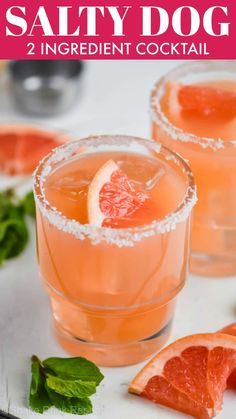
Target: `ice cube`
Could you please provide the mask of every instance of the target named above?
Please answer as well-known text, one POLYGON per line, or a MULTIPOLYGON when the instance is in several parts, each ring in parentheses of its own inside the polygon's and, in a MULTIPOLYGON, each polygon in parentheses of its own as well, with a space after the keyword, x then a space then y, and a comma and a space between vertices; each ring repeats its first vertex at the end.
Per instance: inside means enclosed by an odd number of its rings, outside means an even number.
POLYGON ((53 185, 53 189, 60 191, 67 199, 72 200, 77 200, 79 195, 84 194, 87 190, 89 185, 91 181, 91 178, 87 176, 88 175, 84 173, 78 174, 77 172, 76 176, 66 176, 57 180, 53 185))
POLYGON ((162 178, 166 171, 164 163, 163 163, 152 158, 145 158, 143 162, 142 159, 134 161, 121 160, 117 162, 120 168, 124 171, 137 187, 141 188, 145 190, 150 190, 155 187, 159 180, 162 178))

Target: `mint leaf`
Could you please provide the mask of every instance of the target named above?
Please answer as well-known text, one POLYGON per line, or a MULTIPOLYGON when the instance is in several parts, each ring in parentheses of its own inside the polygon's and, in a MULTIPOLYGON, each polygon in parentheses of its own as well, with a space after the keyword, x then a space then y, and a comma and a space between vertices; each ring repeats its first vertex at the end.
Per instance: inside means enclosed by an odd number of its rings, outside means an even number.
POLYGON ((31 369, 32 377, 31 381, 30 394, 33 395, 37 393, 39 387, 40 381, 40 369, 39 364, 36 359, 35 360, 33 356, 32 358, 31 369))
POLYGON ((25 214, 29 215, 35 218, 36 214, 35 204, 33 192, 31 191, 27 193, 21 202, 21 205, 23 209, 25 214))
POLYGON ((42 413, 50 407, 54 406, 63 412, 80 415, 88 414, 92 412, 92 403, 88 397, 96 392, 96 387, 104 377, 96 365, 84 358, 49 358, 42 362, 35 354, 32 358, 31 370, 32 374, 29 402, 30 407, 38 413, 42 413))
POLYGON ((92 413, 92 405, 91 401, 87 398, 81 398, 83 399, 72 397, 67 397, 60 395, 53 390, 49 388, 46 383, 46 390, 48 394, 50 400, 53 405, 60 410, 67 413, 80 415, 84 415, 92 413))
POLYGON ((80 380, 67 380, 57 377, 49 375, 46 380, 47 386, 51 389, 55 391, 55 392, 67 397, 71 397, 84 398, 88 396, 90 396, 96 392, 96 383, 92 381, 88 382, 80 380))
POLYGON ((13 191, 11 190, 6 190, 8 191, 0 192, 0 221, 2 221, 7 219, 12 218, 16 219, 20 217, 21 218, 23 214, 23 211, 18 201, 19 201, 15 196, 13 191))
POLYGON ((6 258, 6 256, 7 252, 5 248, 0 247, 0 268, 6 258))
POLYGON ((45 386, 46 381, 44 376, 42 372, 40 371, 40 367, 37 361, 32 356, 32 363, 31 367, 32 375, 30 390, 29 401, 29 405, 31 409, 38 413, 43 413, 47 410, 52 406, 52 404, 50 400, 46 389, 45 386))
POLYGON ((28 230, 24 220, 21 217, 4 220, 0 223, 0 247, 5 250, 0 258, 0 264, 6 258, 12 258, 20 254, 24 249, 28 241, 28 230))
POLYGON ((40 387, 38 389, 37 393, 33 394, 30 394, 29 399, 29 405, 31 409, 37 413, 41 413, 41 414, 48 410, 51 406, 52 408, 52 404, 48 395, 47 391, 46 391, 44 383, 40 383, 40 387))
POLYGON ((81 357, 69 358, 60 358, 52 357, 54 358, 49 358, 43 361, 43 365, 53 373, 59 377, 66 380, 79 380, 88 382, 90 381, 95 382, 97 386, 103 380, 104 376, 96 365, 90 361, 86 359, 81 357))
POLYGON ((17 197, 12 189, 11 189, 0 193, 0 266, 2 265, 5 259, 9 259, 19 255, 26 247, 28 240, 28 229, 25 220, 25 215, 27 214, 35 216, 35 206, 32 192, 29 192, 21 202, 17 197))

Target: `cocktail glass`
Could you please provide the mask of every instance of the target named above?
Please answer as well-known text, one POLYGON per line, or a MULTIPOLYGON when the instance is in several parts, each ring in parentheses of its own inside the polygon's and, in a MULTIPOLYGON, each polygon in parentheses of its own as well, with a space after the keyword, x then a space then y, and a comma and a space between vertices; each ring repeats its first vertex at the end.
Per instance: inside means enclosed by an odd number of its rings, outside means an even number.
POLYGON ((86 357, 101 365, 115 366, 136 363, 148 357, 165 343, 168 337, 174 313, 176 297, 184 285, 188 263, 189 231, 190 214, 196 200, 196 193, 192 173, 185 161, 181 157, 153 141, 125 136, 102 136, 75 141, 56 149, 41 162, 35 173, 34 180, 34 189, 37 211, 37 236, 38 258, 41 277, 50 297, 56 337, 60 343, 69 353, 86 357), (150 223, 129 228, 109 228, 90 226, 86 221, 86 198, 89 185, 98 168, 106 161, 111 159, 115 160, 133 182, 159 198, 157 203, 158 213, 163 215, 158 219, 152 219, 150 223))
POLYGON ((187 159, 194 174, 198 191, 198 202, 194 210, 193 215, 191 242, 191 256, 190 269, 195 273, 208 276, 221 276, 232 275, 236 273, 236 142, 236 118, 229 119, 223 115, 204 115, 188 112, 181 112, 177 103, 174 89, 170 89, 171 85, 178 83, 188 84, 199 83, 229 91, 236 92, 236 61, 195 61, 180 66, 166 74, 155 86, 151 94, 152 138, 163 144, 187 159))

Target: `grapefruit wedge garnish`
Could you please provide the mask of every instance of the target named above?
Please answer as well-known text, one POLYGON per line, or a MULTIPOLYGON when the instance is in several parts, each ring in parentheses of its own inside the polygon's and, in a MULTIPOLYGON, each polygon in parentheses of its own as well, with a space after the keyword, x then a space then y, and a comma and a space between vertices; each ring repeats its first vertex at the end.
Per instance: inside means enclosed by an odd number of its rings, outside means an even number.
POLYGON ((59 139, 59 135, 54 132, 41 130, 33 127, 20 125, 13 125, 11 126, 4 126, 0 127, 0 171, 8 175, 21 175, 30 174, 36 167, 40 160, 54 148, 62 143, 59 139))
POLYGON ((216 88, 211 86, 195 85, 188 85, 176 84, 172 83, 172 88, 176 91, 177 89, 177 97, 180 107, 185 111, 189 111, 196 112, 205 116, 212 115, 233 118, 236 116, 236 92, 232 92, 225 90, 221 88, 216 88))
POLYGON ((122 227, 131 226, 137 219, 137 214, 145 205, 148 206, 149 199, 148 195, 141 190, 136 188, 125 173, 118 166, 113 160, 108 160, 97 172, 89 186, 88 195, 88 218, 90 224, 99 227, 122 227))
POLYGON ((162 405, 169 407, 193 416, 200 419, 208 419, 213 417, 221 410, 223 402, 223 395, 227 386, 227 382, 236 367, 236 337, 225 334, 217 333, 213 334, 197 334, 180 339, 171 344, 157 354, 138 374, 131 383, 129 387, 129 392, 142 396, 162 405))

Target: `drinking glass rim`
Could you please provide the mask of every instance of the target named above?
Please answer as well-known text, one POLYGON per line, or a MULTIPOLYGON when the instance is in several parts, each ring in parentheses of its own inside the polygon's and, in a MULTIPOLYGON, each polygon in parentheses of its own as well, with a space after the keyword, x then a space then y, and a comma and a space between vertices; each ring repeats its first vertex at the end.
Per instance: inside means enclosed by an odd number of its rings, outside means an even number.
MULTIPOLYGON (((222 69, 226 62, 235 64, 234 60, 222 60, 224 61, 213 60, 205 61, 197 60, 178 65, 169 71, 157 81, 151 91, 150 98, 150 110, 151 120, 156 123, 169 135, 171 140, 186 143, 191 142, 199 145, 204 149, 209 148, 215 151, 230 147, 236 147, 236 139, 232 139, 226 141, 221 138, 214 138, 201 136, 188 132, 187 132, 180 128, 175 126, 166 116, 161 108, 160 99, 164 92, 165 83, 171 80, 172 76, 181 74, 183 70, 196 71, 200 69, 204 70, 204 68, 214 71, 217 71, 217 65, 219 70, 222 69)), ((228 73, 233 73, 232 71, 228 71, 228 73)))
POLYGON ((34 183, 33 188, 36 204, 40 211, 54 227, 65 232, 73 235, 78 239, 84 240, 87 236, 95 245, 103 240, 111 244, 115 244, 120 247, 127 246, 132 246, 137 242, 146 237, 167 233, 175 229, 177 224, 185 221, 189 216, 197 200, 196 191, 196 187, 193 174, 187 163, 179 154, 172 151, 155 141, 128 135, 115 135, 111 134, 86 137, 62 145, 56 148, 41 160, 33 175, 33 179, 34 183), (117 228, 99 227, 87 224, 82 224, 78 221, 67 217, 60 211, 48 202, 45 195, 44 181, 49 174, 51 169, 51 164, 59 162, 73 155, 76 149, 87 146, 99 147, 101 144, 106 145, 119 144, 122 140, 123 144, 131 144, 131 142, 142 145, 160 154, 164 155, 166 161, 171 160, 177 165, 182 168, 182 172, 186 174, 188 181, 184 197, 174 210, 161 219, 155 220, 150 223, 135 227, 123 228, 117 228))

